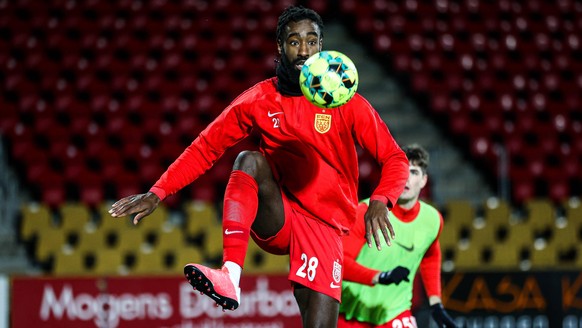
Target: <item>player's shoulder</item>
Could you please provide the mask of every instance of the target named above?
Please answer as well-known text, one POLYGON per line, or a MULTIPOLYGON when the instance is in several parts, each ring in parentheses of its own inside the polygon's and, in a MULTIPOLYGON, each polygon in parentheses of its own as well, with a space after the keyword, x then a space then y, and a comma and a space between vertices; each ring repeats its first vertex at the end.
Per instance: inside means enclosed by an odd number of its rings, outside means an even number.
POLYGON ((420 211, 422 211, 429 215, 427 216, 433 217, 436 219, 440 220, 441 215, 442 216, 438 209, 432 205, 420 200, 419 199, 420 207, 420 211))
POLYGON ((276 84, 276 79, 275 77, 260 81, 255 84, 241 93, 238 97, 233 100, 233 103, 244 103, 253 102, 260 99, 263 99, 277 93, 276 84))
POLYGON ((361 109, 363 107, 372 109, 373 108, 369 101, 363 96, 359 93, 356 93, 350 101, 340 107, 351 108, 359 108, 361 109))

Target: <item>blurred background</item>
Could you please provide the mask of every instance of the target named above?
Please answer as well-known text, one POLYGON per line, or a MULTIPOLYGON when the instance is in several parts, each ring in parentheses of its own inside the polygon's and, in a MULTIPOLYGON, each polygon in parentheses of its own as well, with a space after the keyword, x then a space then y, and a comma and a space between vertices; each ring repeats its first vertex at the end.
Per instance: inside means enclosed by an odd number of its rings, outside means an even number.
MULTIPOLYGON (((303 4, 321 13, 325 23, 324 48, 342 51, 356 63, 360 78, 359 92, 370 100, 400 144, 419 143, 430 152, 429 184, 422 197, 442 211, 446 223, 441 236, 445 281, 455 273, 488 272, 496 273, 579 272, 582 268, 582 211, 579 198, 582 192, 582 3, 574 0, 490 1, 464 0, 402 1, 178 0, 64 1, 5 0, 0 2, 0 272, 8 276, 105 276, 181 274, 184 262, 220 263, 222 251, 221 210, 224 189, 237 152, 257 147, 252 137, 230 150, 207 174, 166 201, 162 207, 136 227, 124 219, 113 219, 106 213, 112 201, 131 194, 145 192, 190 142, 241 92, 257 82, 274 75, 276 53, 275 32, 278 14, 290 4, 303 4)), ((287 259, 266 254, 252 244, 245 272, 285 274, 287 259)), ((360 150, 360 196, 369 197, 380 174, 370 155, 360 150)), ((579 288, 572 294, 582 300, 579 288)))

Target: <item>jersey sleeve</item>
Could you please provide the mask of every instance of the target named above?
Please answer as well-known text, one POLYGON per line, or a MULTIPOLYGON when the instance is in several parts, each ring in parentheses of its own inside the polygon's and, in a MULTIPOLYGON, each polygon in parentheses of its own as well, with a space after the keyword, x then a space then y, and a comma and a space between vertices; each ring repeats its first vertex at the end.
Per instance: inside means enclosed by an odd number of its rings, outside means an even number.
POLYGON ((342 240, 344 248, 344 280, 372 286, 372 279, 379 271, 364 266, 358 263, 356 259, 361 249, 366 243, 365 236, 364 215, 368 207, 365 203, 360 203, 357 208, 357 219, 349 234, 342 237, 342 240))
POLYGON ((426 252, 420 264, 420 273, 426 292, 428 296, 436 296, 441 297, 441 258, 442 258, 439 240, 439 237, 443 227, 443 219, 439 212, 440 225, 438 233, 435 239, 426 252))
POLYGON ((244 93, 236 99, 208 126, 199 135, 166 170, 150 190, 158 196, 162 200, 168 196, 175 193, 187 185, 191 183, 208 170, 221 156, 226 150, 250 134, 252 127, 252 119, 250 115, 250 107, 253 105, 248 96, 244 97, 244 93))
POLYGON ((406 156, 392 136, 387 126, 373 107, 362 97, 357 94, 353 99, 355 108, 353 113, 354 117, 354 129, 355 137, 360 145, 370 153, 374 157, 381 167, 381 177, 378 185, 371 196, 370 200, 379 200, 386 204, 391 208, 395 203, 402 192, 408 178, 409 172, 409 164, 406 156))

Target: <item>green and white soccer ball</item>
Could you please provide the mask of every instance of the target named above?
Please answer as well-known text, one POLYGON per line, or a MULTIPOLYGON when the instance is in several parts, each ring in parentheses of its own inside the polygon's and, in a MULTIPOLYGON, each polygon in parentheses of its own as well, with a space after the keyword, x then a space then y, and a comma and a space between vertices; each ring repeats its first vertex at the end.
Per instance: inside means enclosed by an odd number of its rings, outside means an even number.
POLYGON ((356 67, 349 57, 337 51, 321 51, 311 56, 303 65, 300 76, 300 87, 305 97, 312 103, 321 108, 334 108, 345 104, 353 97, 357 90, 358 84, 358 75, 356 67))

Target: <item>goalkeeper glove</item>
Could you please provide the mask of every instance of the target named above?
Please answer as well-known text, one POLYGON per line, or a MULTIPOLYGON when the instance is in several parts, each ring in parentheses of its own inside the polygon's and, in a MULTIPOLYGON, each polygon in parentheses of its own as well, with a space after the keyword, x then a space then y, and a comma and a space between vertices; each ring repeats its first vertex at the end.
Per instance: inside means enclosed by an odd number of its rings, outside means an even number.
POLYGON ((403 280, 409 282, 408 276, 410 272, 407 268, 401 266, 397 266, 397 267, 389 271, 381 272, 378 278, 378 282, 381 284, 388 285, 393 283, 399 285, 403 280))
POLYGON ((438 327, 451 328, 457 328, 457 326, 453 320, 446 311, 443 306, 442 303, 437 303, 430 306, 433 319, 437 322, 438 326, 438 327))

